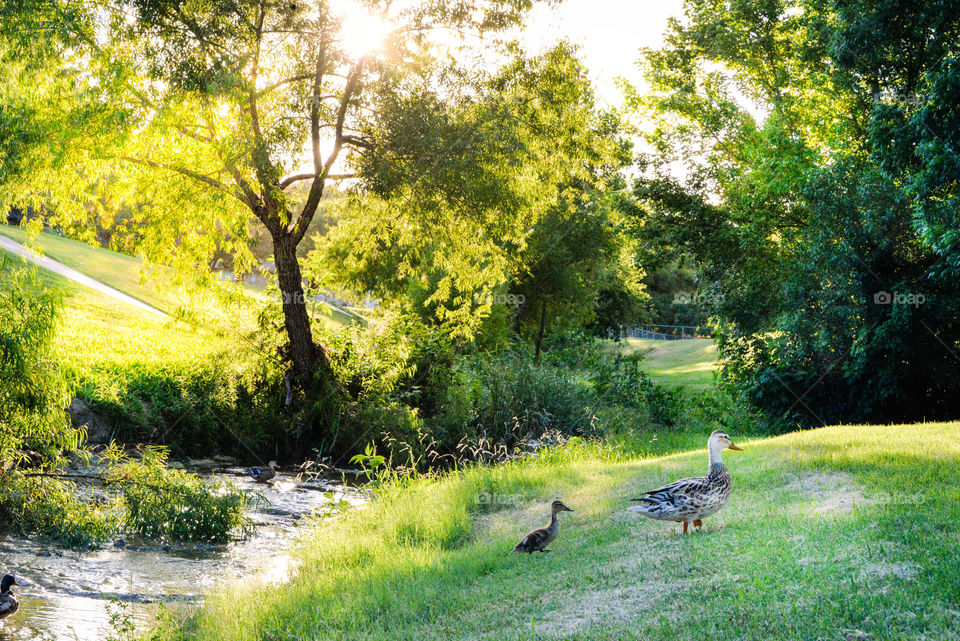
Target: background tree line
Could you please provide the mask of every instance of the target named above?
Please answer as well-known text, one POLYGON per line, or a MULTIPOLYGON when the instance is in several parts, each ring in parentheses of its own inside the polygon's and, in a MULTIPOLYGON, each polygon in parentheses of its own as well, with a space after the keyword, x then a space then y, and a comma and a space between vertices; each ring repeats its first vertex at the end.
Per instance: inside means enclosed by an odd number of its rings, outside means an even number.
POLYGON ((960 22, 957 3, 844 2, 753 0, 727 2, 690 0, 685 4, 687 21, 671 23, 665 48, 644 52, 641 61, 654 92, 629 96, 631 107, 656 123, 648 136, 647 173, 636 183, 635 195, 649 205, 643 227, 649 245, 669 248, 695 262, 700 282, 717 292, 712 311, 725 330, 721 338, 722 382, 783 425, 952 418, 958 414, 959 334, 956 244, 958 75, 956 37, 960 22))

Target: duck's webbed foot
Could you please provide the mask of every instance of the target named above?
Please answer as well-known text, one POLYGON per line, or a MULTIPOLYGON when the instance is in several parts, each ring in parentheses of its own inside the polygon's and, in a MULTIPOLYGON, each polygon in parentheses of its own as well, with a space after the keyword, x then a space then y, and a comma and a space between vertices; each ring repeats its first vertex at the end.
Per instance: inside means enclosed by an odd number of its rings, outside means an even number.
POLYGON ((702 520, 698 519, 693 521, 693 525, 698 528, 702 528, 703 524, 702 520))

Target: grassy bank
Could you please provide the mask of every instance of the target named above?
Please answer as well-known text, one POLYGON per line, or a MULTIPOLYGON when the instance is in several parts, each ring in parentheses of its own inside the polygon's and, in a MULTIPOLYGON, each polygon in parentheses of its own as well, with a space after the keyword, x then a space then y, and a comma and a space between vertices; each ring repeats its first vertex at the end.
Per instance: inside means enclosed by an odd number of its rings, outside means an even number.
POLYGON ((21 228, 0 224, 0 233, 20 243, 40 247, 44 255, 164 312, 170 312, 172 307, 168 298, 163 296, 155 287, 141 281, 142 263, 137 258, 84 243, 50 233, 41 233, 34 243, 30 243, 25 230, 21 228))
MULTIPOLYGON (((166 319, 85 287, 59 275, 34 267, 45 286, 60 291, 63 303, 50 356, 64 374, 76 396, 97 414, 100 438, 114 438, 123 442, 151 442, 170 446, 174 456, 220 453, 249 458, 253 452, 272 450, 268 442, 282 429, 261 398, 252 398, 250 372, 254 367, 245 355, 252 347, 246 337, 256 327, 257 300, 201 301, 191 312, 166 319)), ((172 313, 190 303, 187 298, 140 282, 141 264, 138 259, 44 232, 37 240, 45 255, 146 303, 172 313)), ((343 327, 344 312, 322 305, 317 308, 332 328, 343 327)), ((0 224, 0 233, 21 242, 26 241, 24 230, 0 224)), ((0 250, 8 269, 24 264, 19 258, 0 250)))
MULTIPOLYGON (((197 301, 191 301, 188 297, 157 286, 156 278, 163 279, 162 270, 160 275, 152 275, 145 271, 140 259, 44 231, 31 243, 24 229, 0 223, 0 233, 20 243, 39 247, 44 255, 162 311, 172 314, 179 306, 188 305, 195 306, 197 301)), ((364 319, 359 314, 327 303, 318 303, 314 309, 315 313, 336 327, 364 319)), ((248 286, 245 290, 251 295, 258 296, 264 288, 248 286)))
POLYGON ((960 544, 960 425, 955 423, 883 427, 834 427, 744 443, 744 453, 726 453, 736 486, 728 507, 706 522, 705 531, 683 538, 671 524, 648 521, 624 511, 629 497, 655 485, 705 470, 704 434, 685 437, 693 451, 640 459, 592 446, 572 447, 506 466, 470 469, 435 481, 418 481, 382 492, 371 506, 320 526, 299 547, 300 571, 289 584, 274 590, 253 579, 209 599, 204 609, 180 631, 168 627, 161 636, 206 640, 567 638, 576 639, 838 639, 858 629, 880 639, 956 639, 960 544), (551 554, 524 557, 506 554, 522 532, 543 522, 549 500, 559 496, 577 511, 565 517, 551 554))
POLYGON ((717 365, 717 352, 716 345, 712 339, 697 339, 674 341, 629 338, 624 340, 618 348, 623 354, 641 353, 644 357, 644 368, 655 383, 670 387, 684 387, 691 391, 701 391, 713 386, 713 374, 717 365))
MULTIPOLYGON (((149 441, 176 445, 175 454, 209 448, 215 436, 224 434, 210 414, 211 408, 223 395, 222 381, 237 369, 230 355, 237 350, 235 340, 201 325, 164 319, 85 287, 56 274, 38 268, 38 274, 45 286, 60 291, 63 303, 50 355, 67 380, 75 395, 101 416, 109 432, 108 437, 130 442, 149 441), (204 392, 209 392, 212 398, 204 398, 204 392)), ((0 259, 5 256, 8 269, 23 264, 21 260, 0 250, 0 259)))

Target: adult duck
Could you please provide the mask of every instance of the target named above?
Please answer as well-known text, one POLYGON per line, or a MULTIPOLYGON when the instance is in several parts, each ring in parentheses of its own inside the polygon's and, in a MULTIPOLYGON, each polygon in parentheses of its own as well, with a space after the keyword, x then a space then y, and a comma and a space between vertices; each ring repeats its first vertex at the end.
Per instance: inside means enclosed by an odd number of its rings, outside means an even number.
POLYGON ((709 467, 707 476, 683 479, 657 489, 646 492, 642 497, 631 499, 643 504, 628 509, 651 519, 683 522, 683 533, 686 534, 691 523, 696 527, 702 527, 702 519, 719 511, 726 504, 732 488, 731 476, 722 460, 721 453, 723 449, 742 451, 723 430, 715 430, 708 439, 709 467))
POLYGON ((276 476, 276 469, 277 465, 276 461, 270 461, 267 467, 253 467, 247 469, 247 474, 253 477, 254 480, 261 483, 264 483, 272 479, 276 476))
POLYGON ((10 574, 5 574, 0 582, 0 619, 4 619, 12 615, 19 609, 19 602, 12 591, 12 587, 21 585, 16 580, 14 576, 10 574))

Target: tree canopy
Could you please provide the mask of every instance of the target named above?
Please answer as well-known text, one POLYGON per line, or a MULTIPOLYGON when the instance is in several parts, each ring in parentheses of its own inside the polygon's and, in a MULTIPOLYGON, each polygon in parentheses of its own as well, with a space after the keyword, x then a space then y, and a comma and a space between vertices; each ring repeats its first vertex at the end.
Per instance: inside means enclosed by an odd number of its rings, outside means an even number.
MULTIPOLYGON (((470 0, 399 5, 386 1, 336 6, 328 2, 274 2, 265 0, 198 2, 115 0, 92 9, 88 3, 66 1, 42 13, 61 36, 33 57, 48 79, 22 108, 37 111, 38 132, 4 133, 11 153, 26 161, 31 144, 36 159, 7 182, 18 203, 31 204, 55 219, 73 223, 110 215, 121 202, 133 208, 132 221, 144 230, 137 249, 152 261, 175 266, 180 273, 197 273, 215 251, 227 249, 240 272, 254 267, 248 241, 252 218, 270 233, 293 375, 304 384, 312 378, 329 387, 331 374, 324 350, 313 343, 297 250, 332 182, 351 177, 375 191, 403 189, 418 196, 407 204, 427 212, 456 201, 489 218, 511 206, 512 178, 500 170, 505 141, 485 122, 492 136, 466 144, 449 108, 473 100, 472 61, 479 51, 476 45, 499 48, 497 35, 520 23, 532 3, 522 0, 470 0), (348 22, 359 17, 382 38, 357 45, 348 38, 348 22), (303 182, 309 186, 304 200, 290 198, 290 189, 303 182), (426 163, 433 166, 428 186, 421 171, 426 163)), ((25 0, 7 9, 7 24, 40 26, 31 12, 44 4, 25 0)), ((33 69, 27 63, 17 68, 19 87, 33 69)), ((10 40, 24 41, 19 30, 10 40)))
POLYGON ((703 285, 717 291, 712 311, 727 329, 721 341, 724 380, 783 425, 917 418, 920 406, 927 418, 955 414, 958 331, 955 321, 956 286, 943 276, 957 260, 953 256, 956 156, 952 154, 953 58, 957 14, 944 3, 844 2, 745 0, 731 3, 691 0, 685 3, 688 20, 671 24, 664 48, 644 52, 640 62, 654 91, 630 96, 631 107, 648 119, 646 171, 634 190, 649 209, 642 225, 647 242, 680 249, 694 260, 703 285))

